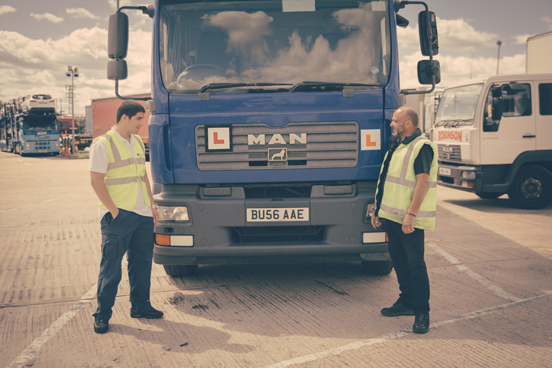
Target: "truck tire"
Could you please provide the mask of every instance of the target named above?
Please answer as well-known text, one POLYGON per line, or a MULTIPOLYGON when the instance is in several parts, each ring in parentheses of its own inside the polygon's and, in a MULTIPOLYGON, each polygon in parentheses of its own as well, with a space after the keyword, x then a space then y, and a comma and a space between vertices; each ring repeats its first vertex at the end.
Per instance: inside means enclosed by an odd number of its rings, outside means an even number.
POLYGON ((548 205, 552 200, 552 173, 543 167, 536 165, 528 165, 520 169, 508 191, 508 195, 516 207, 524 209, 540 209, 548 205))
POLYGON ((496 199, 505 193, 491 193, 485 192, 487 193, 483 193, 477 194, 480 198, 485 199, 496 199))
POLYGON ((177 277, 191 276, 191 275, 195 274, 196 271, 198 267, 198 265, 164 265, 165 272, 170 276, 177 277))
POLYGON ((384 276, 389 274, 393 268, 393 261, 362 261, 361 264, 362 269, 365 274, 376 276, 384 276))

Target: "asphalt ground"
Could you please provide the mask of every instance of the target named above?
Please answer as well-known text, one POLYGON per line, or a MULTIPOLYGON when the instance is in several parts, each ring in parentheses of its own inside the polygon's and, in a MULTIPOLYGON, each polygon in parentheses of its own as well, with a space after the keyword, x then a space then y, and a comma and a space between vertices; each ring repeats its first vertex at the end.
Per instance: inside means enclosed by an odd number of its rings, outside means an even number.
POLYGON ((94 334, 92 314, 96 307, 95 290, 100 258, 100 230, 97 215, 97 200, 89 184, 88 160, 57 157, 23 157, 1 152, 0 157, 0 336, 0 367, 400 367, 552 367, 552 241, 552 206, 536 211, 513 209, 506 196, 496 200, 483 200, 470 193, 439 187, 437 230, 426 234, 426 257, 431 285, 431 329, 425 336, 411 333, 413 317, 384 317, 378 311, 396 301, 398 289, 395 275, 376 277, 364 275, 358 263, 315 263, 309 264, 200 266, 196 276, 185 278, 170 278, 158 264, 153 266, 151 299, 154 306, 166 312, 162 320, 131 319, 128 280, 124 272, 108 334, 94 334))

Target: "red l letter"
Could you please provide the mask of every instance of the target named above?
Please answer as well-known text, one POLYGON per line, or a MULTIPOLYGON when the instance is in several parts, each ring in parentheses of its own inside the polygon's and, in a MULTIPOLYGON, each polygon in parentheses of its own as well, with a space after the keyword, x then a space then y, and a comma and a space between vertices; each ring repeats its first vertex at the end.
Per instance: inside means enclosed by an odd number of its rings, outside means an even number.
POLYGON ((220 141, 218 137, 218 132, 214 132, 213 134, 214 140, 214 144, 224 144, 224 139, 220 139, 220 141))
POLYGON ((371 135, 367 134, 366 137, 366 147, 376 146, 376 142, 372 142, 371 139, 371 135))

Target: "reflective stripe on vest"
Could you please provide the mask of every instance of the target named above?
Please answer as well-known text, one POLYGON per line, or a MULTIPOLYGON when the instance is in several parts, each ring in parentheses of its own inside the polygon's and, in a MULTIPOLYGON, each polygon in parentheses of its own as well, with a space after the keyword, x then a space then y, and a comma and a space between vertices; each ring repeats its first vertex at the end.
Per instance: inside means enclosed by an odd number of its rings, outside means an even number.
POLYGON ((394 152, 390 162, 384 186, 384 192, 380 206, 379 216, 395 222, 402 223, 410 205, 415 187, 417 182, 414 170, 414 162, 422 147, 429 142, 434 154, 430 170, 428 187, 423 201, 416 215, 414 226, 416 228, 427 230, 433 230, 435 225, 437 180, 437 153, 435 147, 425 137, 420 136, 408 144, 400 146, 394 152))
MULTIPOLYGON (((139 136, 134 135, 135 141, 133 145, 134 156, 117 133, 113 131, 110 131, 96 139, 102 140, 108 150, 109 160, 108 168, 104 181, 111 198, 117 207, 126 210, 131 211, 135 209, 138 193, 138 186, 140 186, 144 202, 148 207, 151 203, 147 191, 147 187, 145 183, 145 147, 139 136), (123 151, 125 158, 120 157, 123 151)), ((100 200, 100 208, 105 208, 105 206, 100 200)))

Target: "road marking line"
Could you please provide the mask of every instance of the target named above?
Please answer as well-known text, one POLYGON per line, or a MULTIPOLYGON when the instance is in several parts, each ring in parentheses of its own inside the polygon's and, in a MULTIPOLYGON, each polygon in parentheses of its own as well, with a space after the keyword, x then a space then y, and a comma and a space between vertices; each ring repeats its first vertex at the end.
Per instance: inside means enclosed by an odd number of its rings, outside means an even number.
POLYGON ((38 353, 45 344, 58 332, 85 306, 95 298, 97 287, 96 283, 86 294, 82 296, 80 300, 61 316, 47 329, 43 333, 40 337, 36 339, 16 358, 12 362, 7 368, 18 367, 25 367, 38 353))
POLYGON ((462 264, 458 259, 449 253, 444 250, 436 244, 429 241, 425 243, 432 248, 438 253, 446 259, 452 264, 456 266, 458 270, 465 273, 480 283, 496 295, 504 299, 509 300, 516 302, 522 301, 523 300, 504 290, 498 286, 494 284, 486 278, 474 272, 466 266, 462 264))
MULTIPOLYGON (((387 334, 380 337, 359 341, 336 348, 323 351, 316 353, 295 358, 270 365, 263 368, 284 368, 294 365, 301 364, 332 356, 338 355, 346 351, 357 350, 364 347, 385 342, 389 340, 397 339, 409 334, 414 333, 409 330, 403 330, 396 332, 387 334)), ((546 294, 526 299, 521 299, 518 301, 469 313, 459 316, 452 317, 432 324, 430 329, 434 329, 443 326, 460 321, 472 319, 490 314, 494 312, 515 307, 527 303, 543 299, 549 299, 552 294, 546 294)))

